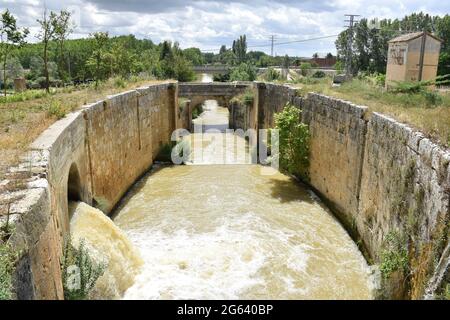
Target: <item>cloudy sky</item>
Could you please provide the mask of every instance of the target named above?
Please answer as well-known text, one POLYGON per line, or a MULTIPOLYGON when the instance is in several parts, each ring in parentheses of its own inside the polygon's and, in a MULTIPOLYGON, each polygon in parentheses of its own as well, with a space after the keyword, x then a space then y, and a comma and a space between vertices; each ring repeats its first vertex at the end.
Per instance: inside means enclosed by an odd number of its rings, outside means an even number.
POLYGON ((378 17, 395 18, 421 10, 430 14, 443 14, 450 13, 450 0, 330 0, 326 1, 314 0, 208 0, 88 0, 0 0, 0 9, 9 8, 18 19, 21 26, 28 26, 31 30, 30 41, 36 41, 33 37, 37 34, 36 21, 42 14, 44 6, 51 10, 67 9, 73 12, 76 28, 72 38, 85 37, 91 32, 108 30, 111 35, 133 34, 140 38, 148 38, 156 42, 163 40, 178 41, 183 48, 194 46, 206 50, 218 50, 221 44, 231 45, 232 41, 241 34, 247 34, 249 49, 270 52, 270 36, 274 34, 279 44, 275 48, 275 54, 282 55, 310 56, 315 52, 323 53, 335 52, 334 37, 301 43, 281 44, 285 42, 336 35, 344 29, 344 13, 358 14, 366 18, 378 17))

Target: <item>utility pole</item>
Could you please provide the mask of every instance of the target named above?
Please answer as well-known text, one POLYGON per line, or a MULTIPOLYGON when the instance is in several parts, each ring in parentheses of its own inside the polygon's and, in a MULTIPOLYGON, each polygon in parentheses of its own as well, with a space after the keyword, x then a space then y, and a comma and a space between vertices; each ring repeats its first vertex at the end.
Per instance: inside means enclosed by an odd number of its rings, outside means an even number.
POLYGON ((273 58, 274 54, 274 46, 275 36, 273 35, 272 34, 270 38, 271 40, 271 55, 273 58))
POLYGON ((350 14, 346 14, 344 15, 349 18, 344 21, 349 23, 348 27, 347 40, 347 45, 346 66, 346 78, 349 79, 351 78, 353 74, 352 67, 352 55, 353 33, 353 29, 355 21, 355 17, 359 17, 361 15, 350 14))

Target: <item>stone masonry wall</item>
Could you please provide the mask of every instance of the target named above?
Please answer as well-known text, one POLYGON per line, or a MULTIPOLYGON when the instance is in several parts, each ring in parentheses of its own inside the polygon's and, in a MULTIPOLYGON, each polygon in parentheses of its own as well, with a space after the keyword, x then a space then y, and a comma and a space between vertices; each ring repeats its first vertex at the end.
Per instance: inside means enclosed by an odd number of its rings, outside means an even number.
POLYGON ((401 244, 408 248, 408 270, 395 273, 385 283, 385 296, 397 298, 408 296, 418 299, 423 298, 425 288, 437 264, 448 241, 449 231, 450 197, 450 152, 441 148, 411 128, 385 116, 375 113, 368 123, 364 156, 358 215, 356 216, 357 228, 374 261, 382 262, 381 252, 385 249, 387 236, 396 235, 401 244), (405 278, 410 280, 409 285, 405 285, 405 278))
MULTIPOLYGON (((406 251, 406 265, 391 273, 383 276, 380 297, 387 298, 423 298, 431 278, 436 279, 437 266, 449 266, 448 250, 450 200, 450 152, 434 144, 421 133, 380 114, 369 115, 366 107, 357 106, 352 103, 312 93, 304 97, 298 97, 286 86, 259 84, 259 128, 273 127, 273 114, 280 111, 288 101, 302 109, 302 121, 310 126, 311 146, 309 176, 311 186, 333 210, 343 224, 356 240, 361 241, 362 248, 371 263, 383 266, 387 262, 382 253, 391 250, 389 243, 395 236, 406 251)), ((440 269, 441 275, 448 271, 440 269)))
POLYGON ((60 265, 60 259, 64 237, 69 234, 69 225, 68 200, 80 200, 98 207, 108 214, 138 177, 148 170, 162 145, 169 143, 172 132, 178 124, 178 95, 176 82, 168 82, 119 94, 93 104, 85 106, 52 125, 32 144, 21 165, 16 168, 11 168, 6 180, 0 182, 0 224, 5 222, 5 214, 9 212, 11 221, 17 228, 11 239, 16 249, 22 251, 15 277, 17 299, 63 299, 60 265), (74 194, 76 198, 68 199, 74 194))

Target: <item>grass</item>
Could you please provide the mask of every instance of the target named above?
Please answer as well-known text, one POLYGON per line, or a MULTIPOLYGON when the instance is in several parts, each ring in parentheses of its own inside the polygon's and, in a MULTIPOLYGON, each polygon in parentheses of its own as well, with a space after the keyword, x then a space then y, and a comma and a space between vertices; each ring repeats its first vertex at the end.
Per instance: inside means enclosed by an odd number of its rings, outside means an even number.
POLYGON ((429 137, 443 146, 450 147, 450 92, 444 92, 430 91, 422 93, 398 93, 386 91, 383 87, 377 85, 369 81, 356 79, 350 82, 345 83, 339 87, 332 87, 330 78, 316 79, 310 81, 304 80, 300 83, 294 83, 294 86, 299 88, 300 93, 305 94, 308 92, 316 92, 342 99, 348 100, 356 104, 368 106, 370 112, 378 112, 392 117, 401 122, 406 123, 426 134, 429 137))
POLYGON ((253 104, 254 98, 254 93, 251 89, 247 89, 245 92, 231 99, 230 103, 239 103, 247 106, 251 106, 253 104))
POLYGON ((16 165, 29 144, 33 141, 47 128, 53 123, 59 119, 63 118, 66 114, 77 109, 85 104, 97 101, 109 95, 128 90, 147 84, 159 82, 154 80, 133 78, 127 81, 115 79, 100 83, 97 89, 94 84, 86 85, 79 87, 69 87, 56 89, 52 89, 50 94, 46 94, 44 90, 31 90, 21 93, 0 98, 0 180, 6 169, 10 166, 16 165))
POLYGON ((11 247, 7 242, 4 242, 0 237, 0 300, 8 300, 12 299, 12 275, 14 271, 17 255, 11 247))

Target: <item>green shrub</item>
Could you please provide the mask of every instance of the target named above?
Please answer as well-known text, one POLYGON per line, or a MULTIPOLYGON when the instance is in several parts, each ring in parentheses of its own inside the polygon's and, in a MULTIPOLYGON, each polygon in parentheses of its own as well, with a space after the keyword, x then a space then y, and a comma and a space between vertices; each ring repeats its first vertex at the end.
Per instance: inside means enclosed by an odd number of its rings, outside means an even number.
POLYGON ((266 80, 269 81, 275 81, 280 79, 281 77, 281 73, 274 69, 275 68, 269 67, 266 74, 266 80))
POLYGON ((17 255, 9 244, 0 239, 0 300, 8 300, 12 299, 13 294, 12 275, 15 269, 15 264, 17 257, 17 255))
POLYGON ((241 63, 240 65, 232 69, 230 75, 230 81, 253 81, 256 79, 257 73, 256 69, 252 64, 248 63, 241 63))
POLYGON ((84 300, 88 298, 97 281, 103 274, 106 269, 106 263, 98 263, 94 261, 85 245, 85 241, 81 240, 77 249, 73 244, 69 237, 65 243, 61 265, 64 294, 64 298, 67 300, 84 300))
POLYGON ((195 119, 199 117, 203 112, 203 108, 202 104, 201 104, 197 105, 197 106, 193 108, 192 113, 192 119, 195 119))
POLYGON ((297 176, 305 180, 308 178, 307 172, 309 165, 309 160, 310 138, 309 127, 305 124, 301 122, 301 110, 292 105, 287 104, 282 112, 275 114, 275 129, 279 129, 279 155, 272 155, 274 156, 278 156, 280 168, 281 170, 297 176))
POLYGON ((114 79, 114 86, 117 88, 125 88, 127 86, 127 82, 121 77, 118 77, 114 79))
POLYGON ((322 78, 326 77, 326 75, 324 71, 319 70, 315 72, 312 76, 314 78, 322 78))
POLYGON ((253 104, 254 98, 254 94, 252 90, 251 89, 247 89, 245 92, 239 95, 232 98, 230 102, 233 103, 239 103, 247 106, 251 106, 253 104))
POLYGON ((427 91, 423 91, 422 94, 425 98, 427 105, 432 106, 436 106, 442 104, 443 100, 442 96, 438 93, 434 91, 430 91, 426 90, 427 91))
POLYGON ((301 71, 301 73, 303 76, 307 76, 309 71, 310 69, 311 71, 312 65, 309 63, 301 63, 300 67, 301 71))
POLYGON ((155 159, 156 161, 167 162, 171 162, 172 160, 171 156, 172 150, 175 145, 175 143, 174 142, 170 142, 162 145, 155 159))
POLYGON ((408 250, 406 237, 401 236, 398 232, 394 231, 387 234, 383 246, 384 248, 381 252, 381 257, 380 270, 384 278, 389 278, 392 273, 396 271, 400 271, 407 272, 409 268, 408 250))
POLYGON ((51 101, 50 101, 46 107, 47 112, 49 116, 54 116, 58 119, 60 119, 64 118, 67 112, 67 111, 63 105, 59 101, 55 100, 51 101))

